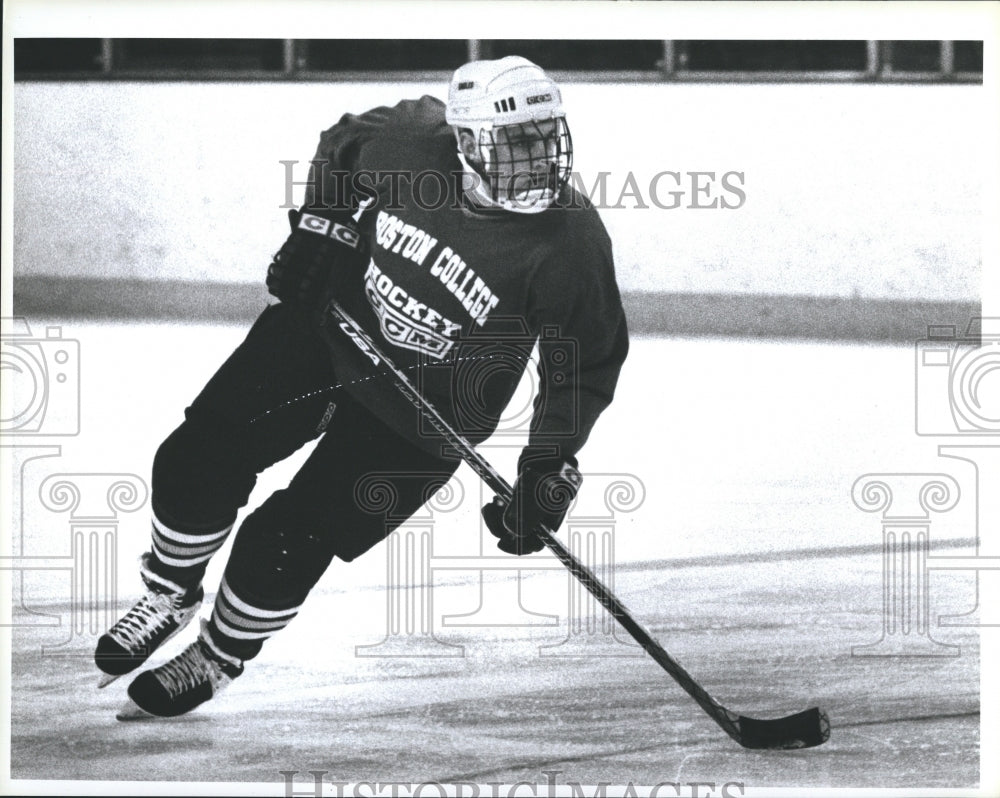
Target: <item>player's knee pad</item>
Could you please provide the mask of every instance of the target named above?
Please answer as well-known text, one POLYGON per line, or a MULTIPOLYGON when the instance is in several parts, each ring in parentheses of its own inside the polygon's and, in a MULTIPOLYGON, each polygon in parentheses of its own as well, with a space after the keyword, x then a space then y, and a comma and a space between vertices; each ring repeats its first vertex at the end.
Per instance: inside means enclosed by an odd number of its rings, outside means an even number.
POLYGON ((223 440, 212 428, 211 424, 188 420, 176 429, 160 446, 154 457, 152 479, 154 503, 162 512, 182 521, 196 524, 232 522, 238 509, 246 503, 256 481, 256 474, 248 465, 248 458, 227 440, 223 440))
POLYGON ((226 580, 239 595, 263 608, 291 606, 301 603, 325 571, 335 554, 331 537, 318 527, 311 525, 285 501, 286 492, 280 491, 244 520, 237 533, 226 571, 226 580))

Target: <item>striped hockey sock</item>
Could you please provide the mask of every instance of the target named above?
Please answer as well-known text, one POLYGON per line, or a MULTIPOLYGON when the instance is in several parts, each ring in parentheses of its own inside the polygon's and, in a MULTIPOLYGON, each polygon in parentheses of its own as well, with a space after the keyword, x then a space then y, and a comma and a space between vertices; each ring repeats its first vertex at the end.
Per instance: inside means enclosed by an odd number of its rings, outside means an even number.
POLYGON ((275 609, 258 607, 253 602, 238 596, 224 576, 216 598, 210 622, 215 638, 226 652, 243 660, 250 659, 258 654, 265 641, 289 624, 299 611, 301 603, 289 607, 275 609))
POLYGON ((154 514, 152 520, 152 540, 151 549, 156 561, 155 570, 163 572, 163 576, 184 584, 199 582, 211 557, 222 547, 233 527, 231 523, 223 528, 205 532, 181 531, 170 526, 154 514))

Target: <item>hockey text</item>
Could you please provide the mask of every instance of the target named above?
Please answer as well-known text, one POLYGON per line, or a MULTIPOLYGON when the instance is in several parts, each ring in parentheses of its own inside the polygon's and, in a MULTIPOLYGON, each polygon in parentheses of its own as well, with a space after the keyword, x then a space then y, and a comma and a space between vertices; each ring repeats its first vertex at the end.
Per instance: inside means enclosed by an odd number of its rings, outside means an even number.
POLYGON ((365 275, 365 293, 380 322, 382 332, 386 339, 398 346, 425 353, 437 359, 443 358, 454 344, 462 325, 454 323, 426 304, 411 296, 379 268, 372 259, 365 275))
MULTIPOLYGON (((485 282, 451 246, 444 246, 430 262, 429 273, 443 284, 447 290, 455 296, 477 325, 482 326, 499 303, 499 299, 485 282)), ((380 210, 376 219, 375 242, 387 251, 400 255, 418 265, 423 266, 438 243, 437 239, 414 225, 405 223, 395 215, 380 210)), ((407 314, 413 316, 417 303, 411 299, 407 314)))

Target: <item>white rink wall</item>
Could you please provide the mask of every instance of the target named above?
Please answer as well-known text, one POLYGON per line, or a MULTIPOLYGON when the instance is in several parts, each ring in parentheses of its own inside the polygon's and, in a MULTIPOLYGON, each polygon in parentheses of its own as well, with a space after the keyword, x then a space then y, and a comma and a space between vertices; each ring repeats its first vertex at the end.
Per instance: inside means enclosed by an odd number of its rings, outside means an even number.
MULTIPOLYGON (((626 206, 601 210, 614 242, 621 287, 626 292, 777 294, 948 302, 978 299, 981 279, 981 181, 983 87, 974 85, 720 84, 566 84, 564 93, 575 144, 575 168, 588 188, 605 172, 608 203, 626 206), (683 194, 678 209, 657 208, 650 193, 651 178, 664 171, 681 173, 683 194), (721 187, 722 174, 746 193, 739 209, 690 208, 717 199, 738 205, 740 196, 721 187), (693 197, 690 172, 715 172, 709 193, 693 197)), ((300 160, 295 177, 303 181, 319 133, 345 113, 445 89, 440 84, 206 83, 69 82, 15 85, 15 275, 260 283, 269 258, 286 236, 284 160, 300 160)), ((672 176, 663 176, 656 200, 671 205, 672 176)))

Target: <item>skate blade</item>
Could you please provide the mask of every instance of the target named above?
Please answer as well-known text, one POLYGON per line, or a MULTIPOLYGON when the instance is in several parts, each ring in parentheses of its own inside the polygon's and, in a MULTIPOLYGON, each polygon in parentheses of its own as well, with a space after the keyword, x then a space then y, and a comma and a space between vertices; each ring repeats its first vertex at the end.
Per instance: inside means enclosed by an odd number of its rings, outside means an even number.
POLYGON ((117 680, 124 674, 116 675, 103 673, 98 680, 98 689, 103 689, 117 680))
POLYGON ((156 716, 147 712, 141 708, 130 699, 127 699, 126 703, 119 710, 116 715, 116 719, 120 721, 130 721, 154 719, 156 716))

